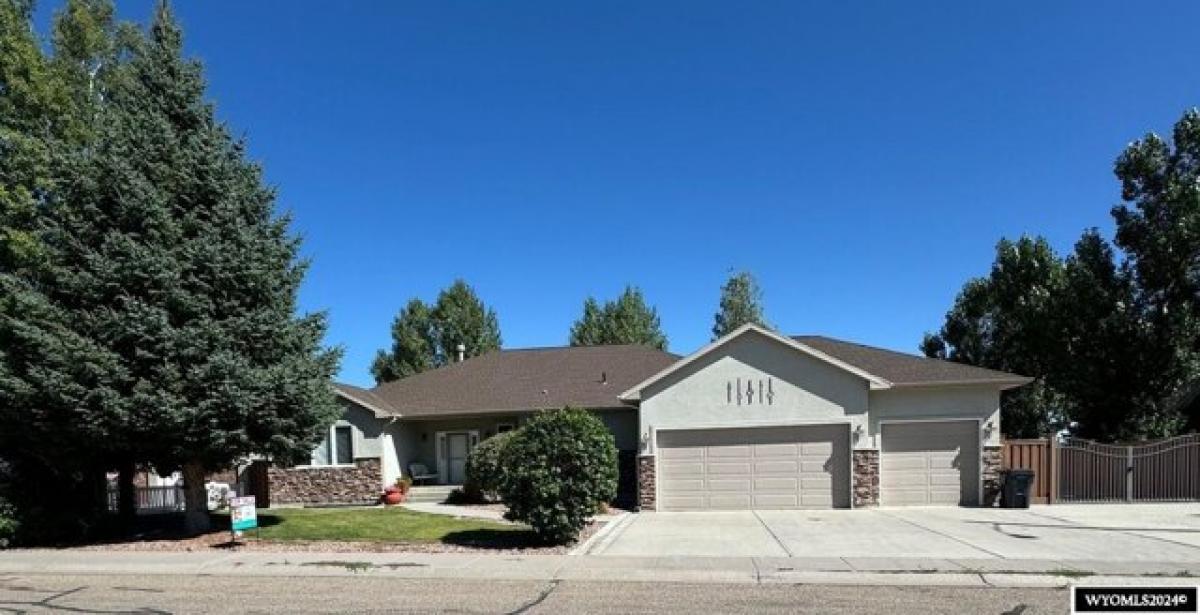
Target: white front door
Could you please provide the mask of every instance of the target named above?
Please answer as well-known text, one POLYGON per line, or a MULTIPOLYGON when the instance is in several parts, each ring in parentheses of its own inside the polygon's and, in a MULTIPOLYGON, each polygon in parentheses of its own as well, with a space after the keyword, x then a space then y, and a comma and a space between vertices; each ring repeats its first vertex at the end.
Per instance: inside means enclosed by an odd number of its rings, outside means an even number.
POLYGON ((469 433, 449 433, 446 437, 446 455, 447 483, 456 485, 463 484, 465 477, 465 465, 469 451, 469 433))

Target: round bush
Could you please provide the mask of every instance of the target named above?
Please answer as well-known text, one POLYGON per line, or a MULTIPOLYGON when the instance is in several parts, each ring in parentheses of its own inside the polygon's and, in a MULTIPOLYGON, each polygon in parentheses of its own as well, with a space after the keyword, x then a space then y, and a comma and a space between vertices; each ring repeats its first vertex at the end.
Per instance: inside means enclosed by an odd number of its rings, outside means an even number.
POLYGON ((506 518, 528 524, 543 541, 554 545, 573 542, 600 504, 614 498, 617 486, 617 451, 613 436, 599 419, 585 410, 567 408, 540 413, 520 428, 502 448, 500 494, 508 509, 506 518))
POLYGON ((16 517, 16 511, 7 501, 0 497, 0 549, 11 546, 17 532, 18 524, 16 517))
POLYGON ((511 439, 515 431, 497 434, 479 443, 471 452, 468 457, 465 469, 466 479, 464 487, 464 491, 477 493, 488 498, 498 497, 503 469, 501 462, 501 454, 503 449, 511 439))

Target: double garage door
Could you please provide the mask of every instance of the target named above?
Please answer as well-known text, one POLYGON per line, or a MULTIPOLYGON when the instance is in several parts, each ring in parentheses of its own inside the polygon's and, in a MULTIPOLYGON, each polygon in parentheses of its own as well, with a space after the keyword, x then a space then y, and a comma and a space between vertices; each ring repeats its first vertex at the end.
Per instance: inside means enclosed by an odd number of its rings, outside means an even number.
MULTIPOLYGON (((665 511, 771 509, 846 508, 850 506, 849 427, 841 425, 659 431, 657 463, 658 509, 665 511)), ((881 506, 944 505, 977 505, 979 501, 979 453, 978 422, 970 421, 899 422, 882 424, 879 477, 881 506)))
POLYGON ((657 477, 659 493, 658 509, 666 511, 709 510, 785 509, 849 507, 849 437, 847 424, 785 427, 668 431, 658 431, 657 477))

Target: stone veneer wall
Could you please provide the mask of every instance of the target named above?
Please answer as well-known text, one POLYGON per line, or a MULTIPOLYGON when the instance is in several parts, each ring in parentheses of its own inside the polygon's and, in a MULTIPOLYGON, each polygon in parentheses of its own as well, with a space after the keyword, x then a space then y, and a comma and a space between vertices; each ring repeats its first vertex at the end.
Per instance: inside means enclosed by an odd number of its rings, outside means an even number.
POLYGON ((980 506, 989 507, 998 505, 1001 486, 1000 481, 1000 472, 1002 468, 1002 460, 1001 447, 995 446, 986 446, 983 448, 981 473, 983 484, 982 492, 983 500, 980 506))
POLYGON ((651 455, 643 455, 638 457, 638 510, 649 511, 656 511, 656 458, 651 455))
POLYGON ((382 467, 379 459, 358 459, 354 466, 283 468, 271 466, 268 470, 268 480, 271 504, 373 504, 378 502, 382 492, 382 467))
POLYGON ((878 506, 879 502, 879 450, 854 450, 852 454, 853 466, 853 506, 857 508, 878 506))

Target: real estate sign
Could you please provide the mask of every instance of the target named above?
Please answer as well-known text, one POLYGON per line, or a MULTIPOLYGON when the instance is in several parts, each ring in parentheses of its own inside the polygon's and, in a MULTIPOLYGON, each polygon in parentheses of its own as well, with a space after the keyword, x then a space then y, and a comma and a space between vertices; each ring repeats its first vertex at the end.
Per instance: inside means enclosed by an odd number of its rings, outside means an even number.
POLYGON ((236 533, 257 527, 256 502, 254 496, 245 496, 243 497, 234 497, 229 500, 231 515, 231 530, 236 533))

